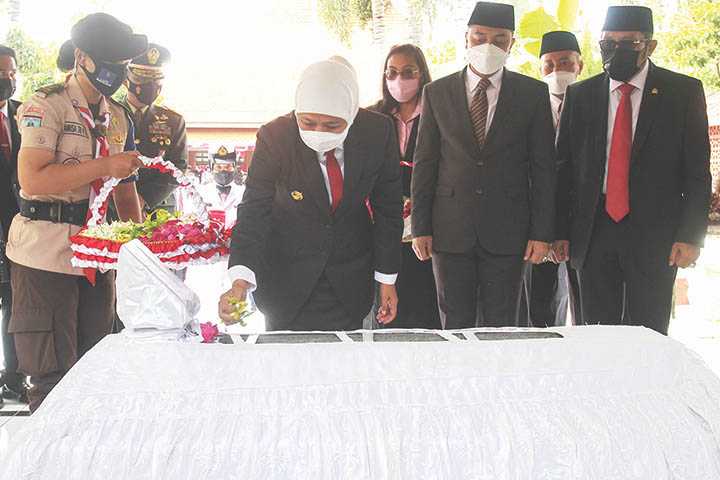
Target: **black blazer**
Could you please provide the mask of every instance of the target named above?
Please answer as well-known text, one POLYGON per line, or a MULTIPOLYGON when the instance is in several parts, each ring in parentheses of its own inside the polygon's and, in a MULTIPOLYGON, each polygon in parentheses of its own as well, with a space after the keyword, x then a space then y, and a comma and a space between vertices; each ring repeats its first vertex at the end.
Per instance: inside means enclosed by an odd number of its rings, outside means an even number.
MULTIPOLYGON (((709 164, 710 152, 706 106, 702 83, 698 80, 658 67, 651 63, 643 95, 632 148, 630 179, 630 212, 629 219, 632 243, 637 259, 646 267, 666 267, 672 244, 678 241, 702 246, 707 227, 711 187, 709 164)), ((567 90, 558 139, 560 174, 558 193, 558 238, 570 240, 572 266, 578 269, 583 265, 591 238, 596 212, 605 206, 600 204, 605 171, 608 125, 609 79, 604 73, 570 86, 567 90)))
POLYGON ((480 149, 474 136, 466 95, 464 70, 429 84, 425 87, 412 182, 412 223, 413 237, 433 235, 433 248, 439 252, 460 253, 469 251, 478 244, 494 254, 523 254, 529 239, 549 242, 554 239, 556 165, 553 124, 547 87, 544 83, 505 69, 496 110, 484 147, 480 149))
POLYGON ((14 100, 8 100, 8 118, 10 127, 12 147, 12 157, 8 160, 0 150, 0 220, 5 238, 7 239, 8 231, 12 220, 18 212, 18 207, 16 194, 14 186, 17 184, 17 161, 21 140, 16 119, 17 110, 21 103, 14 100))
POLYGON ((316 153, 302 142, 293 113, 280 117, 265 125, 258 131, 256 148, 247 180, 243 201, 238 210, 238 221, 233 233, 229 266, 244 265, 256 272, 258 286, 255 297, 260 309, 279 324, 273 325, 275 329, 286 327, 294 318, 324 273, 350 316, 362 318, 370 311, 373 299, 374 271, 390 274, 397 273, 401 263, 402 205, 399 162, 394 127, 389 118, 361 109, 350 129, 344 145, 344 194, 337 211, 331 215, 328 194, 316 153), (368 196, 373 207, 374 223, 370 218, 365 202, 368 196))

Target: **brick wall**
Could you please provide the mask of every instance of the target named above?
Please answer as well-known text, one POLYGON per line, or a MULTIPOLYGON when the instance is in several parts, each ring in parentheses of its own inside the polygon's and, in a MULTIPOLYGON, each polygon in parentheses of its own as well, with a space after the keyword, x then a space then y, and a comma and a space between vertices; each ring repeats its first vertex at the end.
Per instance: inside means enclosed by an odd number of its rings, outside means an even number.
POLYGON ((720 125, 714 125, 716 126, 711 126, 709 130, 711 147, 711 170, 713 178, 713 188, 715 188, 720 180, 720 125))

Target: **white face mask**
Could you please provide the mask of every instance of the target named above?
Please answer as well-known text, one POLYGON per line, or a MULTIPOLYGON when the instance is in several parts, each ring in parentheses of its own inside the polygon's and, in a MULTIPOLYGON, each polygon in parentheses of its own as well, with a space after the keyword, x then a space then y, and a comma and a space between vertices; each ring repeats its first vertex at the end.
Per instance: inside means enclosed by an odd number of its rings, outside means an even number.
POLYGON ((311 149, 319 153, 324 153, 328 151, 333 150, 343 145, 348 133, 349 127, 339 133, 327 132, 304 130, 300 127, 299 131, 302 141, 311 149))
POLYGON ((565 94, 567 86, 573 83, 577 80, 577 74, 573 72, 561 71, 555 71, 545 76, 544 81, 548 84, 550 93, 557 95, 561 95, 565 94))
POLYGON ((490 75, 495 73, 502 68, 503 68, 507 60, 509 53, 492 44, 487 43, 466 49, 466 56, 469 63, 477 72, 483 75, 490 75))

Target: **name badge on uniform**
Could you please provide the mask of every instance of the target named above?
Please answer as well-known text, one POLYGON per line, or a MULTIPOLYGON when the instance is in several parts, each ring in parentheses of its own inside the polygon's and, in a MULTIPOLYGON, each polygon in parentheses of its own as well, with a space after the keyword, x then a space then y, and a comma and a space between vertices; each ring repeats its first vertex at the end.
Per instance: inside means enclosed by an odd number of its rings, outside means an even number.
POLYGON ((65 134, 81 136, 81 137, 88 138, 87 130, 85 126, 79 123, 75 122, 65 122, 63 128, 63 133, 65 134))

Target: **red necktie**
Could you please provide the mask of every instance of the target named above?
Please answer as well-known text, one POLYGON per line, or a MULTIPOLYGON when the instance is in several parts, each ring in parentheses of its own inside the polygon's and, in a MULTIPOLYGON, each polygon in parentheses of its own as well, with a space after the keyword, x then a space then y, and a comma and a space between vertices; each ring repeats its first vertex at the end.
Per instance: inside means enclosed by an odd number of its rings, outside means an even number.
POLYGON ((6 161, 10 163, 12 162, 11 156, 10 139, 9 141, 7 118, 3 112, 0 112, 0 149, 1 149, 6 161))
POLYGON ((629 175, 632 146, 632 113, 631 94, 635 87, 626 83, 619 87, 622 96, 616 114, 608 163, 606 199, 606 211, 615 222, 619 222, 630 213, 629 196, 629 175))
POLYGON ((332 202, 331 205, 331 213, 335 212, 343 196, 343 175, 333 150, 332 150, 325 153, 327 172, 330 186, 332 202))

